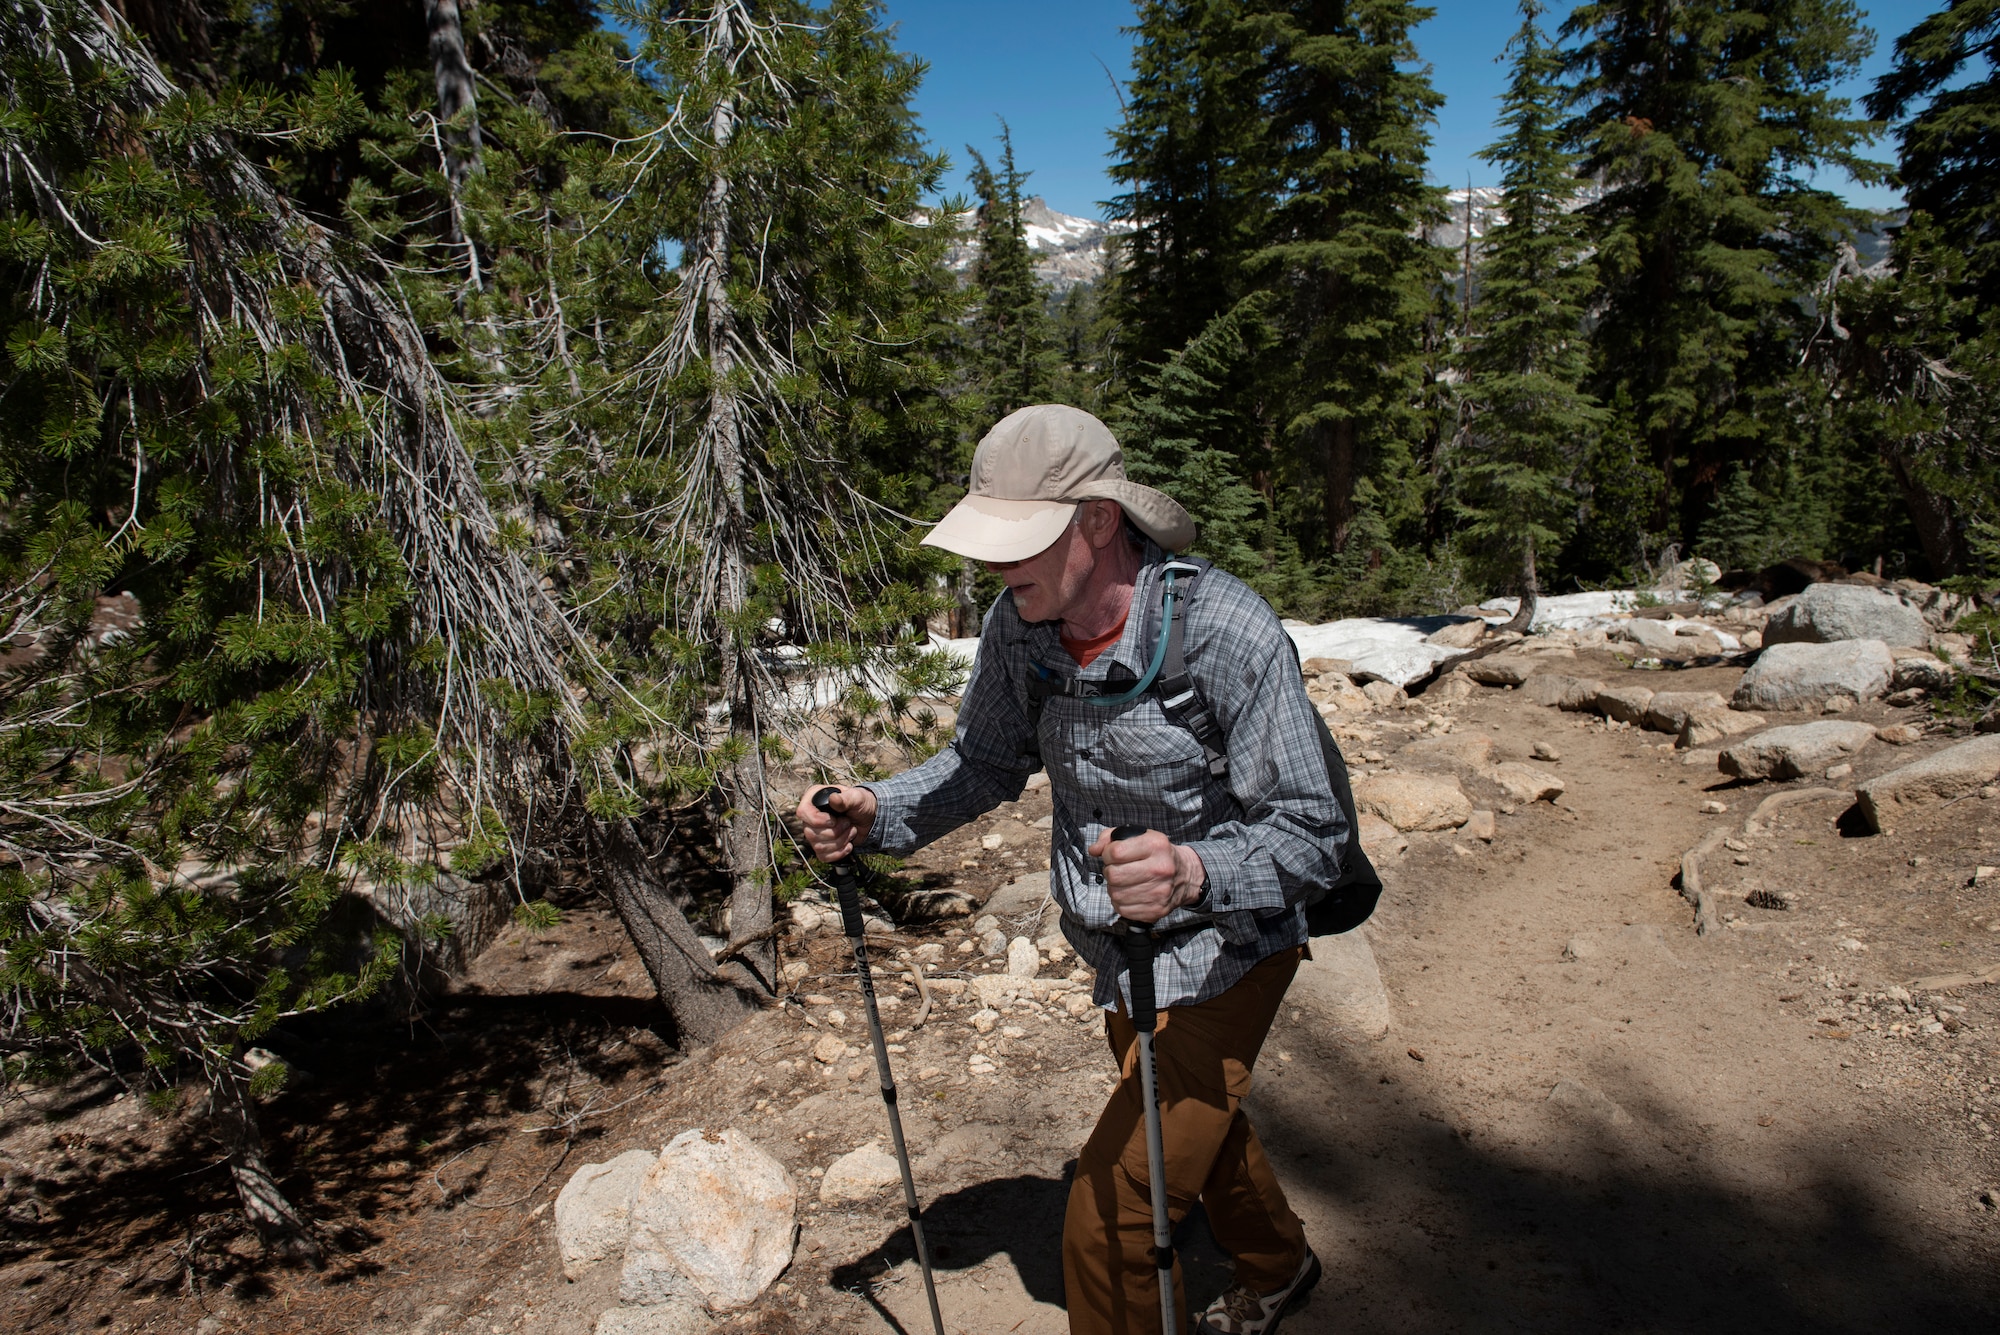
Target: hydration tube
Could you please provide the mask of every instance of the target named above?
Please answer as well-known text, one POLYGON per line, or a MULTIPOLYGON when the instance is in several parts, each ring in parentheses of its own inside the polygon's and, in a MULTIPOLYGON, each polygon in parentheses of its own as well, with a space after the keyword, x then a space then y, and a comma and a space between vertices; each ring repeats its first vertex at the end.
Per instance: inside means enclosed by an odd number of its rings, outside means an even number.
POLYGON ((1174 589, 1175 573, 1168 569, 1163 576, 1165 584, 1162 605, 1162 621, 1159 640, 1147 670, 1135 685, 1119 695, 1107 697, 1093 696, 1081 697, 1085 703, 1095 706, 1109 708, 1123 705, 1136 699, 1152 685, 1163 665, 1168 646, 1175 601, 1179 596, 1174 589))

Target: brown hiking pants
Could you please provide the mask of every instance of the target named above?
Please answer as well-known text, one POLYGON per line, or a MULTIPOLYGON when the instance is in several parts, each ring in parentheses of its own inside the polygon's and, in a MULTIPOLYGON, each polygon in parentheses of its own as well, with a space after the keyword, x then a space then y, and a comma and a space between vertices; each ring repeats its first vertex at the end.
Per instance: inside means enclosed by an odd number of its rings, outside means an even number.
MULTIPOLYGON (((1204 1002, 1161 1010, 1155 1046, 1170 1215, 1177 1224, 1200 1198, 1215 1237, 1235 1258, 1237 1281, 1265 1293, 1289 1283, 1305 1256, 1305 1236, 1240 1105, 1250 1090, 1255 1059, 1305 951, 1290 948, 1267 958, 1223 994, 1204 1002)), ((1072 1335, 1157 1335, 1160 1329, 1146 1137, 1135 1031, 1123 1011, 1107 1014, 1107 1036, 1122 1075, 1078 1161, 1066 1214, 1063 1244, 1066 1299, 1072 1335)), ((1178 1261, 1175 1268, 1176 1311, 1188 1314, 1178 1261)))

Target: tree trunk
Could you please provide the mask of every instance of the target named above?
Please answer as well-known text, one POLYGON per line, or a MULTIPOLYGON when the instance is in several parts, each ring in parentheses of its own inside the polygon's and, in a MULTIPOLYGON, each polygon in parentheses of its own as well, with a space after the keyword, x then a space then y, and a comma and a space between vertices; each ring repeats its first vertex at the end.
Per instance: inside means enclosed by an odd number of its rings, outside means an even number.
POLYGON ((467 237, 463 223, 461 189, 466 179, 481 168, 482 150, 474 77, 467 58, 457 0, 425 0, 430 55, 433 63, 441 133, 450 198, 449 237, 452 243, 465 249, 469 287, 476 292, 483 287, 476 247, 467 237))
POLYGON ((1949 499, 1925 486, 1913 470, 1907 457, 1900 451, 1885 448, 1882 453, 1892 472, 1903 497, 1934 580, 1964 573, 1968 552, 1963 528, 1949 499))
POLYGON ((446 132, 447 173, 454 190, 480 167, 482 151, 474 76, 467 57, 457 0, 425 0, 430 55, 433 63, 440 121, 452 127, 464 113, 465 121, 446 132))
MULTIPOLYGON (((775 994, 775 950, 768 935, 772 920, 771 851, 753 648, 742 625, 742 613, 750 599, 749 520, 741 406, 734 382, 736 334, 729 292, 731 178, 718 164, 711 178, 702 221, 707 272, 707 340, 713 389, 705 426, 721 484, 717 532, 720 543, 721 689, 730 713, 730 741, 742 754, 727 770, 722 784, 726 803, 725 847, 732 883, 729 926, 730 953, 752 972, 770 993, 775 994)), ((720 98, 711 119, 711 139, 719 164, 735 132, 735 99, 720 98)))
POLYGON ((1331 552, 1339 553, 1346 548, 1352 516, 1357 450, 1356 430, 1352 419, 1343 419, 1319 428, 1325 433, 1323 498, 1324 518, 1331 552))
POLYGON ((684 898, 675 894, 629 820, 597 821, 586 822, 591 856, 621 920, 683 1042, 709 1043, 741 1024, 761 1007, 759 981, 737 966, 717 967, 683 912, 684 898))
POLYGON ((245 1213, 267 1250, 287 1260, 306 1262, 316 1269, 324 1267, 323 1253, 309 1226, 280 1190, 267 1163, 247 1082, 233 1069, 211 1080, 209 1111, 227 1153, 227 1161, 245 1213))
POLYGON ((1516 614, 1504 625, 1505 630, 1525 634, 1530 630, 1536 612, 1539 593, 1535 542, 1531 533, 1526 539, 1523 551, 1520 580, 1519 603, 1516 614))

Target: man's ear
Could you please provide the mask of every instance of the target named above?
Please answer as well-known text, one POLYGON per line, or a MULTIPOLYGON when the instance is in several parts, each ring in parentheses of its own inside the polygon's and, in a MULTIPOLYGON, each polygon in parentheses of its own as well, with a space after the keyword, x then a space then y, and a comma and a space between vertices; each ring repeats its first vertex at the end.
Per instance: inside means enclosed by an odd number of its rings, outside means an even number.
POLYGON ((1093 548, 1101 549, 1107 547, 1123 533, 1124 517, 1122 507, 1115 501, 1097 499, 1084 502, 1084 535, 1093 548))

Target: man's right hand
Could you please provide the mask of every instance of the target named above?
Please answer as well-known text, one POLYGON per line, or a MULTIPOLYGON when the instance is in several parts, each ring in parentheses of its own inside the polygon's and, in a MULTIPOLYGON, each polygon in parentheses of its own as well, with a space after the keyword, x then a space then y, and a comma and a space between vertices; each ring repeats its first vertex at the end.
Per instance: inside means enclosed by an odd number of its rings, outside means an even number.
POLYGON ((816 856, 825 861, 836 861, 849 855, 858 844, 865 842, 877 814, 876 797, 870 789, 856 786, 837 787, 830 801, 831 813, 821 811, 813 802, 814 795, 828 785, 815 785, 801 798, 796 812, 804 837, 816 856))

